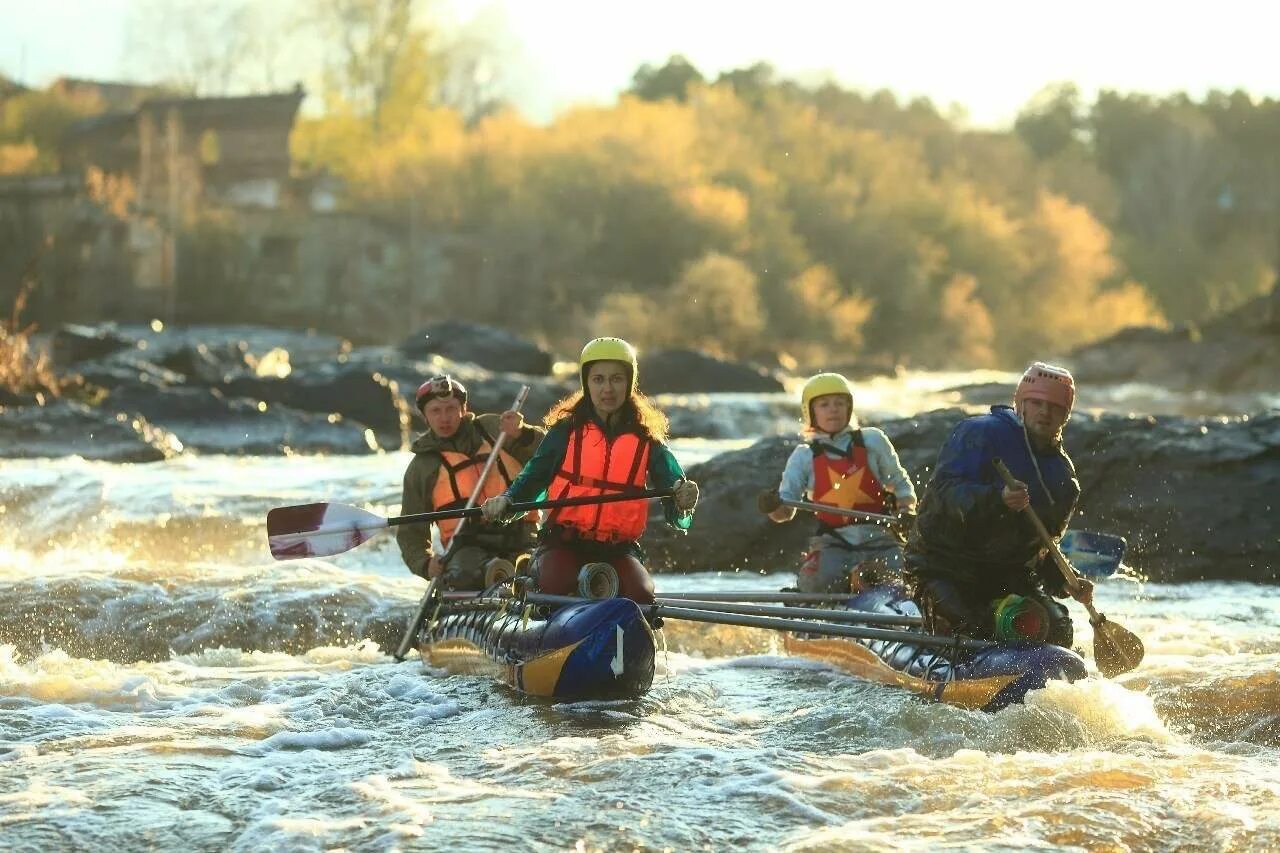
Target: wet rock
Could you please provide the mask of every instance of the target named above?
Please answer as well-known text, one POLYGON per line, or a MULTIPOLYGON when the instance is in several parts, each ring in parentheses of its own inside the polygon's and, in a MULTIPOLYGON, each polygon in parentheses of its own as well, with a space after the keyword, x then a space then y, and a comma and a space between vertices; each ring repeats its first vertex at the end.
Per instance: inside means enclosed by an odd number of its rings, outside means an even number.
POLYGON ((422 361, 407 360, 396 350, 378 350, 370 348, 350 353, 350 363, 359 363, 397 382, 402 401, 410 413, 411 430, 422 429, 421 418, 416 409, 415 396, 417 388, 429 378, 446 372, 468 389, 468 407, 476 413, 498 413, 508 410, 523 384, 529 387, 529 394, 522 411, 527 421, 538 424, 556 403, 575 390, 577 382, 557 378, 496 373, 472 364, 457 362, 438 356, 422 361))
POLYGON ((217 385, 227 378, 245 370, 246 364, 243 351, 234 344, 211 347, 203 342, 195 345, 186 345, 176 348, 156 361, 159 366, 180 375, 190 382, 208 385, 217 385))
POLYGON ((135 348, 137 341, 105 327, 95 327, 73 324, 64 324, 55 331, 50 342, 50 354, 54 364, 60 369, 83 362, 104 357, 118 351, 135 348))
POLYGON ((456 321, 447 321, 430 325, 412 334, 401 344, 400 349, 407 359, 421 361, 437 354, 453 361, 469 362, 491 370, 542 376, 551 374, 554 358, 552 354, 533 343, 523 339, 506 330, 479 324, 456 321))
POLYGON ((167 458, 181 451, 181 445, 166 431, 141 419, 70 401, 55 400, 43 405, 25 405, 17 407, 0 407, 0 445, 6 458, 31 458, 79 456, 89 460, 121 463, 150 462, 167 458))
POLYGON ((708 570, 765 572, 795 570, 813 526, 803 520, 783 525, 773 523, 756 510, 756 496, 762 489, 776 487, 786 461, 796 444, 794 439, 772 436, 744 449, 720 454, 703 464, 691 466, 687 475, 698 483, 701 493, 692 530, 683 536, 666 525, 659 502, 654 502, 642 542, 652 571, 694 572, 708 570))
POLYGON ((515 377, 495 375, 487 379, 474 381, 469 387, 469 404, 472 411, 499 413, 507 410, 512 404, 522 385, 529 385, 530 391, 522 411, 527 422, 541 424, 543 419, 555 404, 576 390, 574 384, 551 379, 535 379, 531 377, 515 377))
POLYGON ((281 350, 288 353, 291 363, 330 363, 352 348, 342 337, 314 331, 242 324, 227 325, 166 325, 158 329, 143 325, 120 325, 120 333, 137 340, 146 357, 161 364, 180 350, 204 345, 219 363, 232 363, 242 368, 245 362, 255 363, 272 351, 281 350))
POLYGON ((323 415, 336 414, 348 421, 375 430, 380 445, 387 449, 397 449, 401 446, 411 413, 404 405, 398 382, 361 363, 334 363, 306 367, 294 371, 284 378, 266 378, 250 375, 235 377, 222 384, 219 390, 225 396, 282 405, 301 411, 323 415))
POLYGON ((102 361, 84 364, 77 372, 86 382, 108 391, 128 386, 139 385, 161 388, 177 387, 185 384, 185 377, 139 357, 135 351, 131 350, 102 361))
POLYGON ((727 361, 705 353, 691 350, 664 350, 640 355, 640 388, 647 394, 678 394, 708 392, 780 392, 784 390, 782 382, 768 371, 751 365, 727 361))
MULTIPOLYGON (((1280 412, 1272 411, 1249 417, 1203 419, 1076 415, 1067 429, 1067 442, 1084 491, 1073 526, 1126 536, 1130 543, 1126 563, 1155 580, 1226 578, 1268 582, 1280 581, 1280 525, 1276 521, 1280 491, 1280 412)), ((654 514, 644 543, 655 569, 685 571, 709 569, 754 571, 793 570, 800 558, 813 522, 802 514, 792 523, 777 525, 757 513, 754 500, 761 489, 775 487, 795 439, 768 438, 742 450, 722 454, 688 471, 703 490, 694 529, 688 536, 675 535, 654 514)), ((877 424, 888 433, 921 494, 943 441, 964 413, 957 410, 943 410, 877 424)))
POLYGON ((236 455, 276 455, 290 451, 352 454, 367 453, 372 449, 365 438, 363 425, 340 418, 301 411, 282 405, 261 403, 243 399, 229 399, 217 390, 203 387, 149 388, 138 384, 113 390, 99 408, 129 418, 141 417, 173 434, 184 448, 200 452, 236 455))
POLYGON ((1075 351, 1065 360, 1082 382, 1141 382, 1176 389, 1226 391, 1280 391, 1275 365, 1280 362, 1280 290, 1276 290, 1198 328, 1181 327, 1166 331, 1144 328, 1126 329, 1107 339, 1075 351))
POLYGON ((34 393, 18 393, 0 385, 0 407, 9 407, 39 405, 39 401, 34 393))
POLYGON ((1126 561, 1155 579, 1240 579, 1264 582, 1280 581, 1280 524, 1276 522, 1277 498, 1280 493, 1280 412, 1272 411, 1253 416, 1197 419, 1108 416, 1097 421, 1097 428, 1069 438, 1084 492, 1078 524, 1128 536, 1130 548, 1126 561))

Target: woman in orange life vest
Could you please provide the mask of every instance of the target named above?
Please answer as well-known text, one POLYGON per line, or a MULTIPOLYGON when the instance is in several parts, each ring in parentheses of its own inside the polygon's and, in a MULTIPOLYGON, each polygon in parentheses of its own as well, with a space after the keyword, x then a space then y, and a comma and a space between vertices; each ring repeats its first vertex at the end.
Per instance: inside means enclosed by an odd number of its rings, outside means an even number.
MULTIPOLYGON (((519 412, 476 415, 468 411, 466 387, 446 375, 430 379, 417 390, 416 404, 429 429, 412 444, 413 457, 404 473, 402 512, 408 514, 466 506, 500 433, 508 436, 478 496, 478 501, 502 493, 537 448, 544 432, 539 428, 525 425, 519 412)), ((405 563, 412 572, 427 579, 444 573, 442 581, 446 589, 481 589, 488 573, 514 574, 514 562, 533 547, 536 514, 506 528, 488 525, 474 518, 465 523, 457 543, 452 542, 458 520, 437 522, 443 552, 433 553, 430 524, 414 524, 397 526, 397 540, 405 563), (446 566, 441 564, 441 555, 457 544, 446 566)))
MULTIPOLYGON (((796 447, 786 465, 778 490, 762 493, 758 507, 776 522, 790 521, 797 510, 782 505, 780 500, 799 501, 812 494, 812 501, 875 514, 903 513, 904 523, 913 517, 917 494, 888 437, 878 428, 860 428, 852 410, 852 389, 844 375, 823 372, 808 379, 801 393, 805 443, 796 447)), ((843 592, 862 580, 853 573, 876 566, 895 575, 903 568, 902 543, 896 532, 881 524, 833 514, 817 513, 818 526, 798 576, 798 588, 804 592, 843 592)))
MULTIPOLYGON (((543 494, 552 499, 644 490, 646 483, 657 489, 674 488, 674 498, 663 500, 667 522, 682 532, 690 527, 698 492, 664 442, 668 420, 637 389, 637 357, 631 345, 619 338, 600 338, 587 343, 580 356, 582 390, 561 401, 545 419, 549 430, 540 448, 506 492, 485 502, 483 508, 486 519, 502 519, 510 503, 537 500, 543 494)), ((637 541, 646 526, 648 501, 639 500, 561 508, 550 511, 539 534, 539 544, 530 568, 538 590, 552 594, 575 594, 581 569, 590 563, 605 562, 617 571, 621 595, 643 604, 654 602, 653 582, 642 562, 645 556, 637 541)))

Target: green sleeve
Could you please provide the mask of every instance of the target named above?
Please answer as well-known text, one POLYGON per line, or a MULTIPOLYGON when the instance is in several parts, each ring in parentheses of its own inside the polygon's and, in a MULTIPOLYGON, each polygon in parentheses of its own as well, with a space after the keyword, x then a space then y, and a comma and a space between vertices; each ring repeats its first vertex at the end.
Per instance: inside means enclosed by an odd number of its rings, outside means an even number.
MULTIPOLYGON (((672 487, 678 482, 686 478, 685 473, 673 454, 665 443, 655 441, 651 445, 648 470, 650 485, 656 489, 667 489, 672 487)), ((677 509, 673 499, 667 498, 662 501, 665 519, 673 528, 683 531, 690 529, 693 521, 693 511, 683 512, 677 509)))
POLYGON ((567 422, 562 421, 551 428, 542 439, 536 451, 523 468, 520 473, 507 489, 506 494, 515 504, 541 500, 563 462, 564 456, 567 450, 570 433, 567 422))

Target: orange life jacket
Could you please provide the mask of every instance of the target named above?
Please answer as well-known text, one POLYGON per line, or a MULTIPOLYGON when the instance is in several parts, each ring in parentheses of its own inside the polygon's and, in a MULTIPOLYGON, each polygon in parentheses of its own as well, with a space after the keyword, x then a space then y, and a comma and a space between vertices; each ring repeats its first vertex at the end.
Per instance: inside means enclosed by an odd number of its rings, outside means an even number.
MULTIPOLYGON (((635 433, 625 432, 610 438, 595 423, 586 423, 571 432, 563 461, 548 490, 548 497, 554 499, 582 497, 645 490, 651 441, 635 433)), ((643 499, 611 503, 557 508, 549 514, 546 522, 572 528, 580 537, 603 541, 633 541, 639 538, 645 528, 649 509, 648 502, 643 499)))
MULTIPOLYGON (((858 511, 881 514, 887 513, 883 488, 869 466, 867 453, 861 430, 854 430, 848 451, 844 451, 817 440, 809 443, 813 456, 813 501, 858 511), (830 454, 836 454, 838 458, 832 458, 830 454)), ((826 513, 817 513, 816 517, 822 526, 833 528, 859 523, 857 519, 826 513)))
MULTIPOLYGON (((474 456, 452 451, 437 451, 441 457, 441 463, 432 494, 432 504, 435 511, 465 507, 472 494, 485 464, 492 454, 493 442, 477 422, 476 427, 482 437, 481 445, 474 456)), ((490 497, 501 495, 524 466, 503 450, 499 450, 497 459, 477 497, 477 507, 490 497)), ((437 522, 442 544, 446 549, 461 519, 448 519, 437 522)), ((537 512, 530 512, 524 518, 528 521, 537 521, 537 512)), ((477 523, 475 518, 467 526, 477 523)))

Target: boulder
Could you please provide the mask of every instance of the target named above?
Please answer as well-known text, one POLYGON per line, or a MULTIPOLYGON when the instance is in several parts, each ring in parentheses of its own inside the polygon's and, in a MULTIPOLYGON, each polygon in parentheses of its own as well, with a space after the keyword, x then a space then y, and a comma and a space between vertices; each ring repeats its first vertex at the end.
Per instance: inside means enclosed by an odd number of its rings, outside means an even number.
POLYGON ((98 359, 119 351, 136 347, 137 341, 104 327, 93 327, 75 324, 64 324, 53 333, 50 343, 50 355, 53 362, 58 368, 65 368, 87 361, 98 359))
POLYGON ((545 376, 552 372, 554 358, 551 353, 507 330, 479 324, 457 321, 446 321, 427 326, 406 338, 399 348, 407 359, 421 361, 436 355, 455 361, 469 362, 491 370, 545 376))
POLYGON ((99 408, 127 418, 142 418, 174 435, 184 448, 201 452, 234 455, 276 455, 290 451, 352 454, 367 453, 372 450, 365 438, 363 426, 342 419, 300 411, 281 405, 261 404, 248 400, 227 398, 215 389, 199 387, 154 388, 131 386, 112 391, 99 408))
POLYGON ((507 375, 490 371, 472 364, 457 362, 438 356, 422 361, 406 361, 397 351, 381 352, 371 349, 354 351, 349 358, 396 382, 403 402, 408 411, 412 430, 422 430, 422 421, 416 410, 415 397, 417 388, 429 378, 446 373, 467 387, 469 408, 476 413, 500 413, 511 406, 522 385, 527 385, 530 391, 522 411, 527 421, 538 424, 557 402, 573 392, 577 386, 575 379, 562 379, 524 375, 507 375))
POLYGON ((181 453, 182 445, 170 433, 140 418, 64 400, 54 400, 42 405, 27 405, 15 407, 0 407, 0 456, 8 458, 33 458, 79 456, 88 460, 118 463, 153 462, 181 453))
POLYGON ((180 375, 190 382, 206 385, 216 385, 246 368, 245 354, 235 343, 211 347, 203 342, 192 345, 184 345, 172 350, 155 361, 159 366, 180 375))
POLYGON ((648 395, 711 392, 746 392, 767 393, 785 391, 784 386, 777 376, 762 368, 725 360, 699 351, 676 349, 641 354, 639 371, 641 389, 648 395))
POLYGON ((296 410, 324 415, 337 414, 351 424, 370 428, 376 434, 380 447, 397 450, 404 442, 411 411, 404 404, 398 383, 364 364, 339 362, 295 369, 285 378, 265 378, 247 374, 232 378, 219 387, 221 394, 229 398, 239 398, 286 406, 296 410))
POLYGON ((1065 361, 1080 381, 1095 383, 1139 382, 1181 390, 1214 391, 1280 391, 1280 382, 1275 367, 1280 358, 1280 288, 1225 315, 1215 318, 1198 328, 1184 326, 1166 331, 1147 328, 1126 329, 1107 339, 1076 350, 1065 361))

